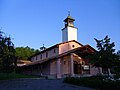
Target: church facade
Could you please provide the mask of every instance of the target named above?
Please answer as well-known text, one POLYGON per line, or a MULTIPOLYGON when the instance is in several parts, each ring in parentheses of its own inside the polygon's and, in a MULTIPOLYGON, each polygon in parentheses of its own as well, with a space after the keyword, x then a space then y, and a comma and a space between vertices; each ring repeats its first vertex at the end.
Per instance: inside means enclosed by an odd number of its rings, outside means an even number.
POLYGON ((68 17, 64 20, 65 24, 65 26, 62 30, 62 42, 46 49, 30 57, 29 60, 32 62, 20 67, 22 71, 22 73, 29 74, 39 75, 44 76, 58 78, 69 77, 73 77, 79 75, 96 75, 98 73, 98 69, 95 68, 90 65, 88 57, 86 60, 86 56, 92 53, 94 53, 97 51, 89 45, 83 45, 77 41, 77 28, 74 27, 74 23, 75 19, 73 19, 69 14, 68 17))

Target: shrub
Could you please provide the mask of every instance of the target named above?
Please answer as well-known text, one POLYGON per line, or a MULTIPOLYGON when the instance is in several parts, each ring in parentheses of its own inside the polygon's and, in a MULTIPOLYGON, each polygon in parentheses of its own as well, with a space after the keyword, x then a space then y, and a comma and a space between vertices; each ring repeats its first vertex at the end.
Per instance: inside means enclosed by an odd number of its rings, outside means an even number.
POLYGON ((120 74, 117 74, 113 77, 116 79, 120 78, 120 74))
POLYGON ((97 76, 92 76, 94 77, 90 77, 76 78, 72 78, 74 77, 70 78, 70 77, 64 79, 64 82, 67 83, 76 85, 80 86, 84 86, 97 89, 106 90, 115 90, 113 89, 118 90, 120 90, 120 81, 109 81, 111 80, 107 81, 105 81, 104 82, 103 77, 99 76, 101 77, 97 76))

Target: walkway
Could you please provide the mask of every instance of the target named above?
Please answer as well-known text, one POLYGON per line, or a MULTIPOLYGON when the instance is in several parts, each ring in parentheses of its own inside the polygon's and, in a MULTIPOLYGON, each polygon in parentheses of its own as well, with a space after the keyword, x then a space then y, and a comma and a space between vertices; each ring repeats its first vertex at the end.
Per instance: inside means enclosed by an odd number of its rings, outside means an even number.
POLYGON ((71 85, 63 83, 62 84, 62 80, 56 80, 42 79, 19 79, 17 80, 1 80, 0 83, 0 90, 93 90, 93 89, 82 87, 71 85))

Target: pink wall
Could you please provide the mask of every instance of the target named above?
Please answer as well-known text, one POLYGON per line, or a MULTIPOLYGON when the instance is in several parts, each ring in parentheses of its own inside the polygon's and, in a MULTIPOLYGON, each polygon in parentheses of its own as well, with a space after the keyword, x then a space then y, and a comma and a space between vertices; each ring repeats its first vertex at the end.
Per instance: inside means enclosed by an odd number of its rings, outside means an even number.
POLYGON ((68 42, 64 44, 60 44, 59 47, 59 54, 63 53, 70 50, 80 47, 82 46, 77 43, 73 41, 74 42, 68 42), (74 44, 74 48, 73 46, 74 44))

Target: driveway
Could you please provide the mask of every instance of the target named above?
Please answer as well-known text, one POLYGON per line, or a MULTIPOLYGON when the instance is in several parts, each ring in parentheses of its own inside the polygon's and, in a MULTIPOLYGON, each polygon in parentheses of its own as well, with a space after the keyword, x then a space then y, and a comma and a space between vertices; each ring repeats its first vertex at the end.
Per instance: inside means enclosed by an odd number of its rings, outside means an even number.
POLYGON ((62 83, 63 80, 58 80, 54 79, 56 80, 42 79, 20 79, 16 80, 1 80, 0 83, 0 90, 94 90, 92 89, 84 87, 81 87, 68 84, 62 83))

